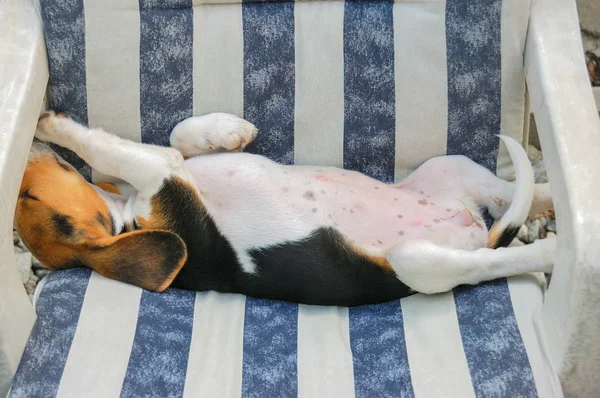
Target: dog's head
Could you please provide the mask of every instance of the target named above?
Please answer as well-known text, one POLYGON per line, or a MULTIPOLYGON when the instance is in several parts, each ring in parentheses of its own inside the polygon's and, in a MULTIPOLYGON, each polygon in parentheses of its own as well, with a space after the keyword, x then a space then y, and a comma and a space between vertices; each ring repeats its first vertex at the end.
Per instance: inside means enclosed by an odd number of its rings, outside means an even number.
POLYGON ((136 285, 150 290, 161 291, 168 287, 185 262, 187 255, 185 245, 179 236, 171 232, 158 230, 138 230, 120 234, 115 230, 114 219, 105 201, 87 181, 69 164, 61 158, 48 146, 40 143, 33 143, 20 190, 15 215, 15 226, 22 240, 35 257, 50 269, 62 269, 86 266, 107 277, 136 285))

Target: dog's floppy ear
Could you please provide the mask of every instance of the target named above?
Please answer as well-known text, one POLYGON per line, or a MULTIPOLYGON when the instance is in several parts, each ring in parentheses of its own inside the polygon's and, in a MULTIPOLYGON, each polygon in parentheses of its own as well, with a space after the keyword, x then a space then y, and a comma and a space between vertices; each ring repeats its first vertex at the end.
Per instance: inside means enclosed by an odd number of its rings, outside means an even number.
POLYGON ((135 285, 151 291, 162 292, 170 285, 184 264, 187 258, 187 251, 183 240, 175 233, 159 230, 139 230, 107 238, 96 239, 86 244, 79 254, 86 265, 105 277, 135 285))

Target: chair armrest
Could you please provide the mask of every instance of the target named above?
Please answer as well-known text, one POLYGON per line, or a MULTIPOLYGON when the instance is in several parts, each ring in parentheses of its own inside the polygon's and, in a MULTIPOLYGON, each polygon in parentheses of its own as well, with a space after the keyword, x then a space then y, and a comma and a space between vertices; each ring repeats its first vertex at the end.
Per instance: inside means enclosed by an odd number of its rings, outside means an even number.
POLYGON ((0 0, 0 218, 0 396, 4 396, 8 389, 26 343, 30 331, 35 319, 34 311, 21 282, 16 266, 14 254, 12 235, 13 220, 17 196, 44 96, 48 78, 48 68, 41 19, 34 0, 0 0))
POLYGON ((600 195, 600 123, 585 65, 575 0, 537 0, 532 9, 525 55, 525 70, 534 113, 550 181, 556 211, 558 235, 558 248, 554 272, 542 311, 542 327, 554 365, 558 371, 566 396, 588 397, 597 395, 600 390, 600 380, 597 376, 600 360, 600 209, 597 202, 600 195))

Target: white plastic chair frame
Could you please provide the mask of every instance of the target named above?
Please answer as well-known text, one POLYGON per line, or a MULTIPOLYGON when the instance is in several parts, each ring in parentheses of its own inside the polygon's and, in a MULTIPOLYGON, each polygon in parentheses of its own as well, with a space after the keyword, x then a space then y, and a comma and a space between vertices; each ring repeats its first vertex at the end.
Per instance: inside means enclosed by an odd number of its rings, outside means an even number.
MULTIPOLYGON (((554 198, 558 231, 558 251, 554 275, 537 320, 539 343, 549 346, 551 366, 559 373, 565 395, 572 397, 594 397, 600 390, 600 379, 597 375, 600 364, 600 208, 596 202, 600 196, 600 122, 586 72, 576 8, 574 0, 536 0, 532 8, 525 53, 525 71, 532 107, 536 120, 554 198)), ((40 15, 35 0, 0 0, 0 396, 6 394, 35 319, 35 314, 19 278, 12 246, 12 227, 17 195, 48 81, 48 68, 40 15)))

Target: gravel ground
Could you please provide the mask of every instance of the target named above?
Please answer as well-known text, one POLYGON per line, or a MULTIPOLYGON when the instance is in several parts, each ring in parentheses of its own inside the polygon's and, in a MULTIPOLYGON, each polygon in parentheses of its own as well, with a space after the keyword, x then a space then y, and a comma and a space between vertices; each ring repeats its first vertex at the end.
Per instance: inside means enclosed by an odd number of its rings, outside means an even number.
MULTIPOLYGON (((43 266, 27 249, 18 236, 17 232, 13 231, 14 248, 19 272, 23 283, 31 300, 35 289, 39 281, 45 277, 50 271, 43 266)), ((537 239, 544 238, 550 234, 556 234, 556 225, 553 211, 549 211, 535 216, 527 220, 519 232, 518 239, 527 244, 532 242, 537 239)), ((536 183, 540 183, 547 182, 547 176, 541 152, 532 146, 529 146, 528 153, 535 172, 535 179, 536 183)))

